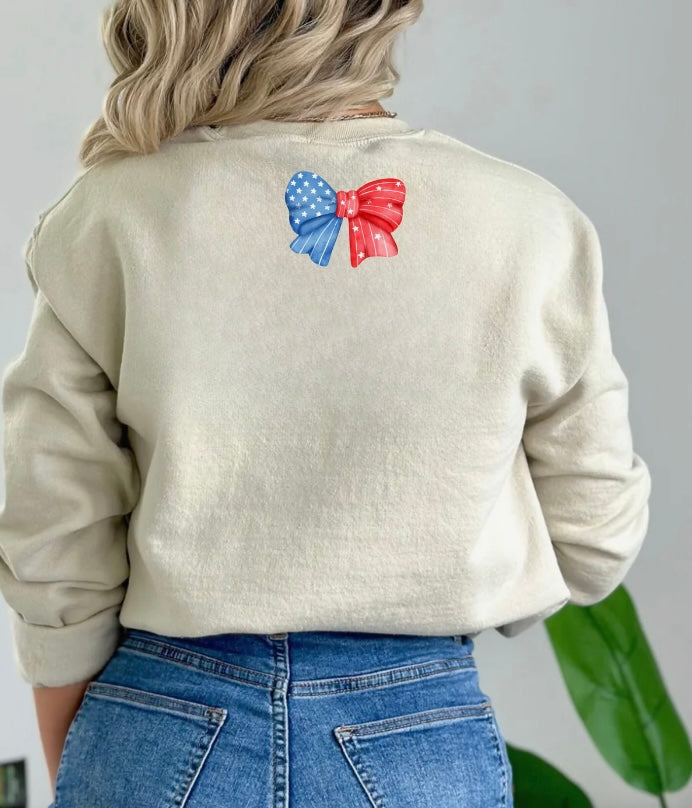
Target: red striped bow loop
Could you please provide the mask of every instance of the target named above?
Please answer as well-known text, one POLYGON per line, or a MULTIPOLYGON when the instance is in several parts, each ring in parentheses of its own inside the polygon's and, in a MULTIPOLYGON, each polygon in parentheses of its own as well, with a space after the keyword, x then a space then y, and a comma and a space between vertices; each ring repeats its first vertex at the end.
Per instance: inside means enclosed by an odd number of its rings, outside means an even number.
POLYGON ((336 208, 335 215, 348 220, 351 264, 355 268, 368 257, 391 257, 398 254, 398 248, 391 234, 402 222, 406 188, 402 180, 395 178, 382 178, 365 183, 355 190, 337 191, 336 208))

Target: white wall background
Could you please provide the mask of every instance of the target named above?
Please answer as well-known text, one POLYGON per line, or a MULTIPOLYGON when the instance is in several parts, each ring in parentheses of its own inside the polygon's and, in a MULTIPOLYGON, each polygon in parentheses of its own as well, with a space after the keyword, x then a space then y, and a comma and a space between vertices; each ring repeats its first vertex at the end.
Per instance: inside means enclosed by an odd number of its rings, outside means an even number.
MULTIPOLYGON (((403 81, 385 105, 410 123, 442 130, 472 145, 540 173, 569 194, 594 222, 601 237, 605 267, 605 287, 615 351, 630 381, 630 411, 635 447, 651 468, 653 483, 649 535, 626 582, 670 692, 686 725, 692 729, 692 636, 690 591, 692 506, 689 472, 692 428, 689 350, 692 335, 689 323, 692 254, 687 235, 692 222, 690 136, 692 3, 682 0, 429 0, 422 20, 401 40, 398 61, 403 81)), ((99 41, 98 15, 102 5, 84 0, 27 0, 4 5, 0 36, 0 83, 3 113, 0 147, 3 183, 0 288, 0 366, 5 366, 22 348, 33 303, 19 251, 39 211, 58 198, 79 170, 76 154, 79 137, 98 113, 111 73, 99 41)), ((511 640, 489 630, 475 640, 482 688, 493 698, 506 740, 543 755, 585 788, 598 808, 645 808, 659 801, 627 786, 601 759, 570 703, 543 624, 511 640)), ((0 617, 0 761, 28 756, 32 808, 45 808, 51 797, 36 724, 31 689, 19 679, 12 664, 8 620, 0 617)), ((670 808, 692 807, 692 785, 666 798, 670 808)))

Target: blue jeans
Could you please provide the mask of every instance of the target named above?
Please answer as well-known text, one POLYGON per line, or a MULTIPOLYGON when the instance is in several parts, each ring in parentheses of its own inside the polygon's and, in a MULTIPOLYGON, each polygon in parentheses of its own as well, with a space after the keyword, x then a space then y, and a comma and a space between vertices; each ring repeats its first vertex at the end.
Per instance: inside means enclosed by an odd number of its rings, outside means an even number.
POLYGON ((112 658, 89 684, 68 731, 57 774, 55 808, 340 808, 512 808, 512 771, 491 700, 481 689, 470 636, 428 636, 316 631, 275 634, 223 634, 192 638, 164 636, 137 629, 126 629, 112 658))

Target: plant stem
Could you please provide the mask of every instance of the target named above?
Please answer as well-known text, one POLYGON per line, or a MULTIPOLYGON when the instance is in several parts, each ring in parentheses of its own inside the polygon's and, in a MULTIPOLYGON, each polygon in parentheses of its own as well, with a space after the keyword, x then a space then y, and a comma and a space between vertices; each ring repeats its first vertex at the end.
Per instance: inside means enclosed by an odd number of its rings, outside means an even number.
POLYGON ((660 803, 661 807, 663 808, 667 808, 667 804, 663 793, 659 795, 660 803))

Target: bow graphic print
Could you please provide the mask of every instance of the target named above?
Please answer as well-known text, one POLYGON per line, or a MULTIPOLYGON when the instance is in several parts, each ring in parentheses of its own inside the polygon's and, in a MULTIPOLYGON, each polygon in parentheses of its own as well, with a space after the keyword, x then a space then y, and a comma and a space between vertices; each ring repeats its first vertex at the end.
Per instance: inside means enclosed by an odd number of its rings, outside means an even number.
POLYGON ((391 257, 398 254, 398 248, 391 234, 401 223, 406 190, 404 183, 398 178, 384 178, 365 183, 355 190, 337 191, 315 172, 302 171, 294 174, 287 185, 285 197, 291 227, 298 235, 289 245, 294 252, 308 254, 314 263, 324 266, 328 264, 344 218, 348 221, 351 265, 355 268, 368 257, 391 257))

